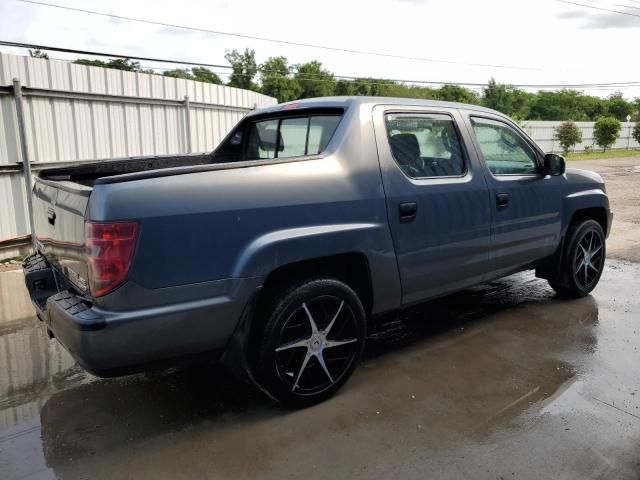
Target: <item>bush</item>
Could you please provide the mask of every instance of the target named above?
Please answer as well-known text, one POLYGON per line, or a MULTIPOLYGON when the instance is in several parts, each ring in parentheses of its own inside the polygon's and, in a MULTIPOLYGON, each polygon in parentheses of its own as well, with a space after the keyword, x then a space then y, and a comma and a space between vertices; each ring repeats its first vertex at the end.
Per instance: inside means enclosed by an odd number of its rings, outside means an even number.
POLYGON ((621 129, 621 122, 613 117, 600 117, 596 122, 594 128, 594 137, 597 144, 602 147, 604 151, 614 143, 618 137, 621 129))
POLYGON ((559 142, 562 147, 564 156, 568 154, 569 150, 577 144, 582 142, 582 134, 580 130, 573 121, 565 121, 555 129, 555 137, 559 142))
POLYGON ((632 136, 636 141, 636 142, 640 143, 640 122, 636 124, 632 132, 632 136))

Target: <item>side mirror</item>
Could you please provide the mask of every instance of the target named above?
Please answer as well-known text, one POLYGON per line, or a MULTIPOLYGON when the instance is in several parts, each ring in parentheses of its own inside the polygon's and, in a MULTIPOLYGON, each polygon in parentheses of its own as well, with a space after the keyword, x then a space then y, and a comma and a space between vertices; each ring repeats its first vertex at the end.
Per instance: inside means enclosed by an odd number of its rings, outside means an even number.
POLYGON ((545 174, 553 176, 559 176, 565 174, 565 161, 563 156, 551 153, 547 153, 544 158, 544 170, 545 174))

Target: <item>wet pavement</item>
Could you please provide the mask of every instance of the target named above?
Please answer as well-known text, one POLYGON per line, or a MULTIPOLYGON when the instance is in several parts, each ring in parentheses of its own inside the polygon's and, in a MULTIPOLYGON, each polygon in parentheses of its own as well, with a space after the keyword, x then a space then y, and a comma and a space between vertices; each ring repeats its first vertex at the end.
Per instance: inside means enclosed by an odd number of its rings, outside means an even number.
POLYGON ((203 366, 104 380, 84 373, 55 341, 50 341, 31 310, 20 271, 0 272, 0 479, 43 478, 331 478, 533 478, 591 478, 640 479, 640 264, 610 259, 598 289, 590 297, 569 301, 556 298, 545 282, 527 272, 372 321, 364 362, 337 396, 323 404, 301 411, 285 411, 250 387, 239 384, 218 367, 203 366))

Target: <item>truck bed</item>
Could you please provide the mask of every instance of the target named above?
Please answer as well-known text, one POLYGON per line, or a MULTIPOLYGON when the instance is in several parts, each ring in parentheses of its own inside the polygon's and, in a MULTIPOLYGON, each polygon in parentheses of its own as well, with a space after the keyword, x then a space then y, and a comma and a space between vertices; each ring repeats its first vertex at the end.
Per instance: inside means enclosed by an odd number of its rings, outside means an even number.
POLYGON ((190 166, 207 165, 212 163, 212 154, 190 154, 134 157, 103 160, 76 165, 42 170, 39 175, 40 178, 53 181, 64 181, 76 183, 85 186, 92 187, 97 179, 125 174, 190 166))

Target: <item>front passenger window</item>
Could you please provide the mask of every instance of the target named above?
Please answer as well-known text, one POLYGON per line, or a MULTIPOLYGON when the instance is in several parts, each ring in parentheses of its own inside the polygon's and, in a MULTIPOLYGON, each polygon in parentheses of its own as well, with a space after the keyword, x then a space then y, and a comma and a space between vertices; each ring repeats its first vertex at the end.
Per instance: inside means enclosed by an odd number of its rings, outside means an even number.
POLYGON ((500 122, 482 118, 471 118, 473 129, 488 169, 495 175, 515 175, 534 174, 538 172, 538 166, 535 154, 529 145, 512 129, 507 125, 500 122))

